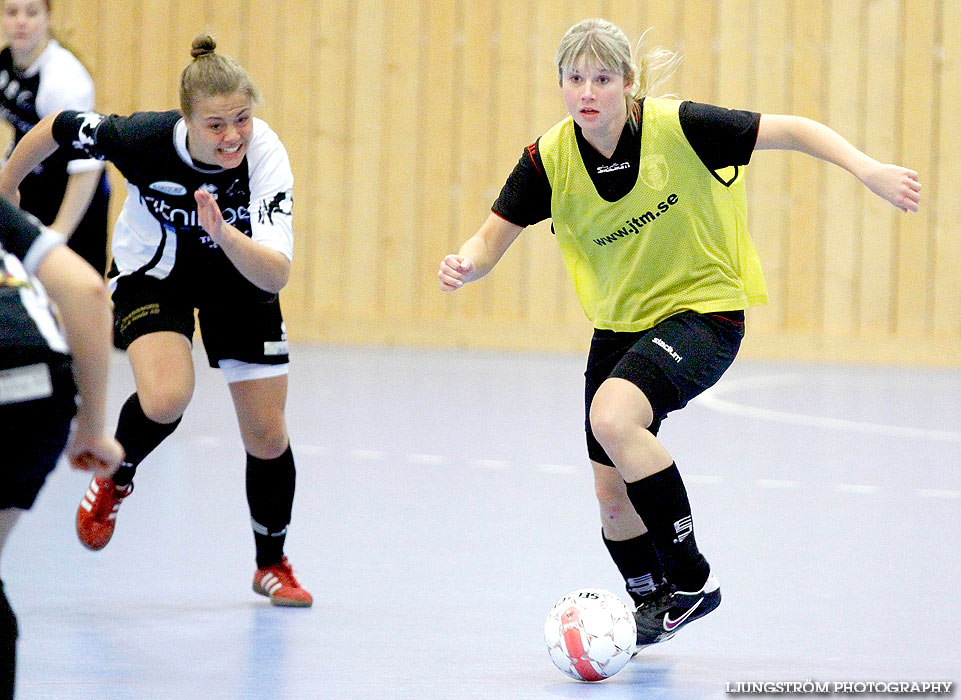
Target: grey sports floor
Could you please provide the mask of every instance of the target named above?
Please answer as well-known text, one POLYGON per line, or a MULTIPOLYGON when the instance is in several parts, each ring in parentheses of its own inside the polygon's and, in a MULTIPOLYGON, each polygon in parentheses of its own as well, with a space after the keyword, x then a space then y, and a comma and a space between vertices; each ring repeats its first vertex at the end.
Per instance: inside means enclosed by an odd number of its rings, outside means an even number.
MULTIPOLYGON (((167 700, 237 698, 593 699, 726 697, 726 685, 747 681, 961 681, 961 371, 791 365, 738 361, 716 388, 665 422, 661 435, 686 478, 694 509, 697 539, 723 585, 723 606, 670 641, 642 653, 615 677, 597 685, 573 682, 553 668, 542 641, 543 619, 557 598, 576 587, 595 586, 626 595, 601 543, 590 474, 582 443, 581 356, 338 348, 294 347, 288 415, 299 477, 287 552, 301 581, 316 597, 313 609, 278 609, 250 591, 253 551, 244 492, 244 457, 225 384, 198 356, 197 391, 180 429, 143 464, 109 548, 89 553, 75 539, 72 519, 88 478, 62 466, 52 475, 35 508, 21 519, 8 544, 3 569, 7 592, 20 618, 18 698, 167 700)), ((110 421, 133 386, 126 361, 115 356, 110 421)))

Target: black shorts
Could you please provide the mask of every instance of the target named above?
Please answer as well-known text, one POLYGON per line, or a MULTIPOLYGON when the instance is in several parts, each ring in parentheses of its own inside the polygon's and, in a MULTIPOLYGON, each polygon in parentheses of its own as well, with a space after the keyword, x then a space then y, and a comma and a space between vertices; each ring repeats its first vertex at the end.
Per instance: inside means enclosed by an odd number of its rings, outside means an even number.
MULTIPOLYGON (((12 403, 0 404, 0 420, 5 436, 0 463, 0 509, 15 507, 25 510, 31 508, 49 473, 54 469, 67 441, 71 422, 76 412, 76 390, 68 359, 54 364, 38 363, 39 367, 45 367, 49 373, 52 392, 49 396, 12 403)), ((7 379, 20 370, 31 372, 36 371, 36 366, 5 370, 7 379)))
POLYGON ((591 460, 611 466, 613 462, 594 437, 590 423, 590 409, 594 396, 602 383, 611 376, 626 379, 639 387, 651 403, 654 417, 649 430, 656 435, 661 423, 668 413, 679 409, 716 382, 734 361, 744 334, 744 315, 742 310, 709 315, 686 311, 670 317, 649 330, 637 332, 620 332, 596 329, 593 337, 585 374, 585 417, 588 452, 591 460))
POLYGON ((279 365, 288 363, 286 335, 278 297, 274 295, 265 300, 239 298, 235 301, 210 304, 192 298, 181 283, 170 279, 160 280, 144 275, 133 275, 120 278, 113 293, 114 313, 114 346, 125 351, 134 340, 150 332, 171 331, 182 334, 191 342, 195 327, 195 309, 199 309, 198 317, 201 335, 210 366, 218 368, 220 360, 231 359, 257 364, 279 365))

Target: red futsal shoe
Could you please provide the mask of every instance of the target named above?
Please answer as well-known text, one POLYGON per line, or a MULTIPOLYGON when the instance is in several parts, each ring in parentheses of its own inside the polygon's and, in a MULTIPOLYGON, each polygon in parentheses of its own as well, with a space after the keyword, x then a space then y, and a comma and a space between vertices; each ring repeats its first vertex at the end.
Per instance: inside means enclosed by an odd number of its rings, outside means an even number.
POLYGON ((101 550, 108 544, 114 532, 117 514, 121 503, 133 490, 133 483, 118 488, 110 478, 93 477, 78 507, 76 518, 76 528, 79 540, 89 550, 101 550))
POLYGON ((294 576, 294 574, 286 556, 281 562, 256 570, 252 586, 254 592, 269 598, 271 603, 276 606, 307 607, 312 606, 313 600, 311 594, 302 588, 294 576))

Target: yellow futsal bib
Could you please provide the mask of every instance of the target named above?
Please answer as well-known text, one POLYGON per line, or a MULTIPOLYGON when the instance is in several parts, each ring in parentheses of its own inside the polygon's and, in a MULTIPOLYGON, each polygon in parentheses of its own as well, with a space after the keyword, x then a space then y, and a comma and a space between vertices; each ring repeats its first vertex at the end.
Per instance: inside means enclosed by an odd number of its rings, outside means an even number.
POLYGON ((734 179, 726 183, 706 168, 684 136, 678 117, 679 100, 647 98, 644 102, 639 176, 633 190, 617 202, 606 202, 597 192, 579 153, 572 117, 560 122, 539 139, 539 152, 552 188, 551 213, 555 234, 582 307, 596 328, 624 331, 642 331, 683 310, 705 313, 741 309, 768 302, 758 255, 746 227, 746 199, 741 168, 729 168, 721 172, 734 179))

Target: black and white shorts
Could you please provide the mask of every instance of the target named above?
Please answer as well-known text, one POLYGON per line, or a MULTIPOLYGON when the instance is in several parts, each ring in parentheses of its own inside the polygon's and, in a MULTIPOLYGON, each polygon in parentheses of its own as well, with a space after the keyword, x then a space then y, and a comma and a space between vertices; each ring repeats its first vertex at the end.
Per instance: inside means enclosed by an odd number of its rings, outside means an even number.
POLYGON ((68 439, 71 422, 76 412, 76 391, 69 358, 57 361, 43 362, 0 370, 0 421, 4 436, 0 450, 0 509, 15 507, 25 510, 31 508, 48 475, 55 467, 68 439))
POLYGON ((114 314, 114 346, 126 350, 135 339, 152 332, 169 331, 180 333, 191 344, 195 328, 195 308, 206 355, 211 367, 222 369, 228 382, 282 375, 287 373, 289 357, 285 328, 277 295, 265 301, 246 299, 209 305, 202 299, 195 301, 179 282, 168 279, 160 280, 142 274, 120 277, 113 292, 114 314))
POLYGON ((591 461, 613 466, 613 462, 595 438, 590 423, 590 409, 594 396, 602 383, 611 376, 626 379, 640 388, 652 405, 654 417, 649 430, 656 435, 661 423, 668 413, 682 408, 692 399, 717 382, 734 361, 744 334, 744 311, 707 314, 685 311, 670 317, 647 331, 623 332, 595 329, 585 373, 585 417, 588 451, 591 461))

